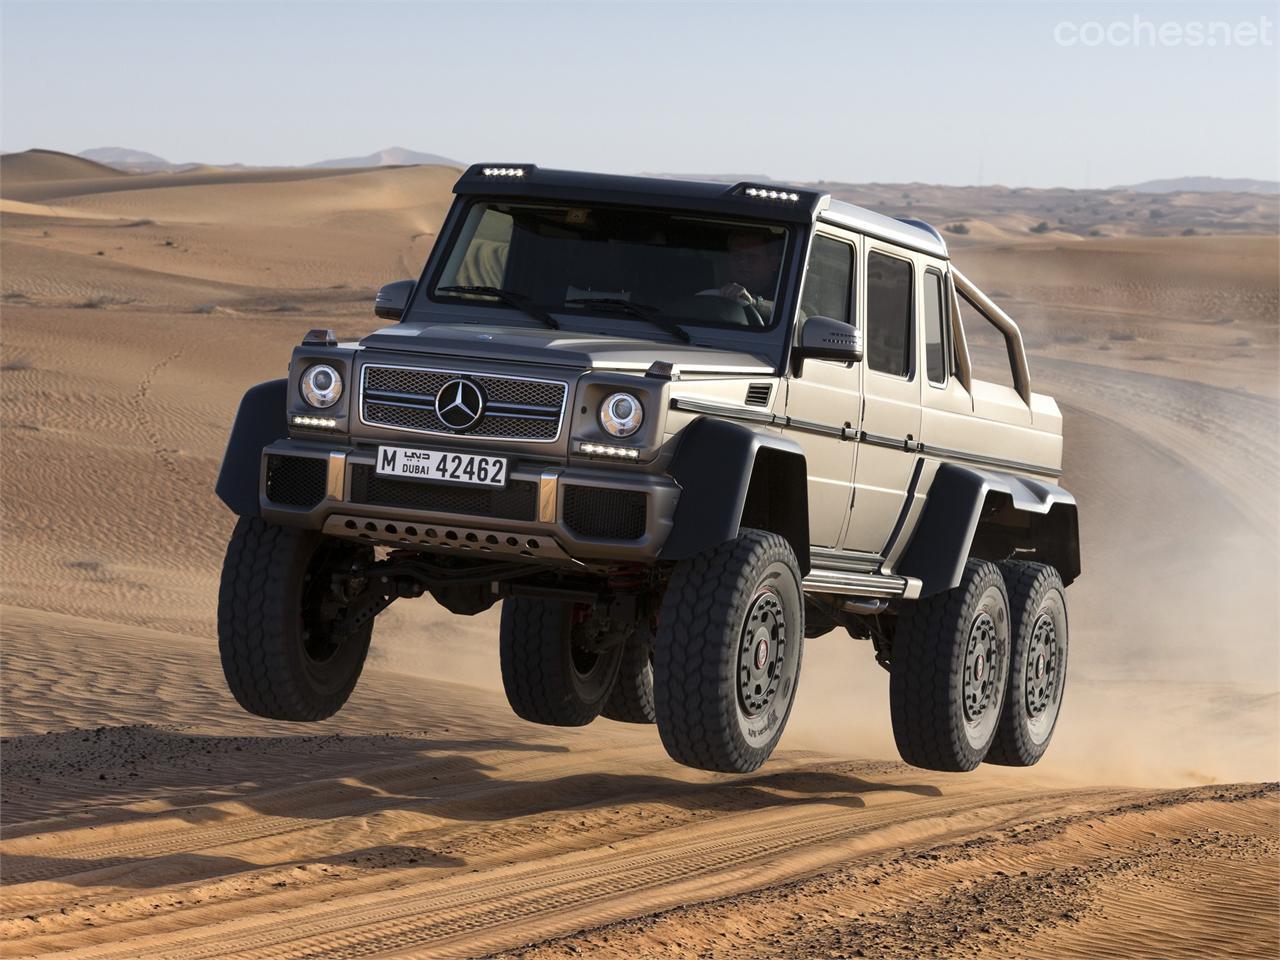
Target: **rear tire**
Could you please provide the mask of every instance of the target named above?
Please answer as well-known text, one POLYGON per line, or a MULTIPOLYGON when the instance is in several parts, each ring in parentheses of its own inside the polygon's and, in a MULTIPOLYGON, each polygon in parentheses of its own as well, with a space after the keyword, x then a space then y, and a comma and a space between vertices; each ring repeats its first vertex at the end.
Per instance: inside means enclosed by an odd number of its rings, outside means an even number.
POLYGON ((1005 702, 995 739, 986 759, 988 763, 1022 767, 1034 765, 1047 750, 1059 715, 1065 686, 1068 649, 1067 611, 1064 588, 1060 576, 1053 567, 1033 562, 1010 560, 1000 564, 1009 597, 1012 631, 1011 667, 1005 702))
POLYGON ((320 721, 336 713, 346 703, 361 673, 371 639, 373 623, 345 635, 338 628, 345 610, 331 594, 332 574, 344 566, 358 568, 372 561, 372 549, 310 531, 273 525, 253 516, 238 519, 224 558, 218 604, 219 651, 229 689, 244 709, 264 718, 294 721, 320 721))
POLYGON ((902 759, 913 766, 940 771, 971 771, 985 758, 995 736, 1006 691, 1010 656, 1010 619, 1005 584, 999 568, 992 562, 974 559, 967 562, 960 584, 955 588, 905 605, 896 627, 890 670, 890 703, 894 737, 902 759))
POLYGON ((758 768, 770 755, 782 734, 794 702, 804 641, 804 607, 799 566, 789 543, 777 534, 744 529, 739 537, 677 564, 664 595, 654 652, 654 691, 658 729, 669 756, 683 764, 709 770, 744 774, 758 768))
POLYGON ((652 659, 653 651, 653 636, 648 624, 644 623, 638 627, 626 641, 616 682, 602 712, 605 717, 620 722, 643 724, 656 723, 652 659))
POLYGON ((504 686, 510 706, 518 716, 531 722, 555 726, 582 726, 590 723, 599 715, 614 685, 623 656, 623 644, 619 643, 596 651, 588 650, 574 643, 575 604, 524 597, 512 597, 503 601, 500 634, 500 658, 504 686))

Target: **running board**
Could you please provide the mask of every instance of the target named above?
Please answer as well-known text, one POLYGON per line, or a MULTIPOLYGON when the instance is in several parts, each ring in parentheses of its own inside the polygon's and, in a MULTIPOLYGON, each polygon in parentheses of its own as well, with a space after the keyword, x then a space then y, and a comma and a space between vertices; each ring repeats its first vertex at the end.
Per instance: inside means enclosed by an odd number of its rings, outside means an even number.
POLYGON ((917 578, 839 570, 814 568, 803 580, 803 587, 806 593, 831 594, 845 596, 878 597, 914 599, 919 597, 923 583, 917 578))

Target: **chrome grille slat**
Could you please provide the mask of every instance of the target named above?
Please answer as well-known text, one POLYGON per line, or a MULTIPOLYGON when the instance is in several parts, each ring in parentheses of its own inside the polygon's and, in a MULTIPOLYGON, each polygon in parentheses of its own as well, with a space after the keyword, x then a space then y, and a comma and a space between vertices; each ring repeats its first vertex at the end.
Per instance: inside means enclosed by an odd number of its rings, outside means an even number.
POLYGON ((368 363, 361 370, 359 404, 361 421, 366 424, 395 430, 460 438, 503 439, 521 442, 553 442, 560 436, 569 385, 563 381, 512 377, 468 371, 386 365, 368 363), (436 394, 443 385, 458 377, 464 377, 480 384, 488 400, 486 412, 478 424, 464 433, 454 432, 439 420, 434 411, 436 394))

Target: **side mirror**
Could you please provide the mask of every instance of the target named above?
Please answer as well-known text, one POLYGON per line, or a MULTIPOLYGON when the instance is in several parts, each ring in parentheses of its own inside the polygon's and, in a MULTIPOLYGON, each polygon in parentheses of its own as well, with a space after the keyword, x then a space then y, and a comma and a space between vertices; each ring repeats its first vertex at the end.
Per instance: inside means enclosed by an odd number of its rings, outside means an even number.
POLYGON ((388 320, 400 320, 406 310, 410 296, 416 284, 415 280, 403 280, 384 285, 380 289, 375 299, 374 312, 377 317, 388 320))
POLYGON ((849 362, 857 362, 863 359, 864 351, 861 331, 848 323, 823 316, 810 316, 804 321, 794 353, 797 359, 822 359, 849 362))

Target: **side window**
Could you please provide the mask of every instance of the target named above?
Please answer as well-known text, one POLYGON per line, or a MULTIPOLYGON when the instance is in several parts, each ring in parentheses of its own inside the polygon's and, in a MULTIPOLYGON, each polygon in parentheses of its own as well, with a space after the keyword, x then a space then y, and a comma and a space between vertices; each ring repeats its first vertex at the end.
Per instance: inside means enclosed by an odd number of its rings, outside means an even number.
POLYGON ((818 234, 813 240, 801 298, 801 317, 823 316, 852 323, 853 318, 851 308, 855 260, 853 245, 818 234))
POLYGON ((926 370, 929 381, 941 385, 946 383, 948 375, 946 313, 943 295, 943 279, 940 273, 931 268, 924 273, 924 331, 926 370))
POLYGON ((872 370, 897 376, 910 378, 912 374, 911 356, 913 316, 912 261, 872 251, 868 256, 867 287, 867 361, 872 370))

